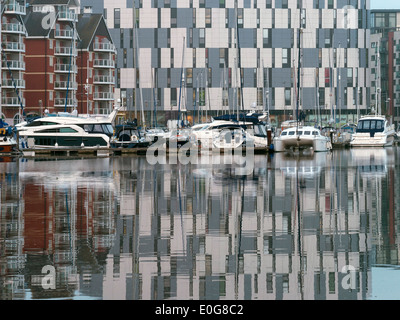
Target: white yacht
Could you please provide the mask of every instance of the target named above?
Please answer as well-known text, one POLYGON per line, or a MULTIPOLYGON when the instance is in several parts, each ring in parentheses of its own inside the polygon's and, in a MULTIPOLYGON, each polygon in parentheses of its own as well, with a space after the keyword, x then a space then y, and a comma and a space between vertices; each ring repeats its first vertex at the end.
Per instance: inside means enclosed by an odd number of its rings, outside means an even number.
POLYGON ((39 149, 62 148, 99 148, 97 147, 109 148, 111 138, 114 132, 113 123, 117 110, 116 108, 109 116, 99 117, 84 117, 66 113, 50 114, 23 125, 17 125, 18 134, 20 139, 20 147, 23 149, 39 149))
POLYGON ((356 132, 352 135, 352 139, 350 142, 350 147, 383 147, 392 146, 395 139, 396 134, 394 126, 389 124, 385 116, 381 115, 368 115, 360 118, 357 125, 356 132))
POLYGON ((192 126, 191 137, 203 150, 209 150, 215 148, 234 148, 246 146, 246 142, 252 142, 252 146, 256 148, 269 148, 266 130, 263 126, 251 123, 222 120, 215 120, 210 123, 192 126))
POLYGON ((315 152, 323 152, 331 150, 332 146, 329 138, 321 134, 320 130, 311 126, 298 126, 294 127, 285 128, 278 137, 274 137, 274 151, 279 152, 294 150, 302 150, 309 149, 315 152))

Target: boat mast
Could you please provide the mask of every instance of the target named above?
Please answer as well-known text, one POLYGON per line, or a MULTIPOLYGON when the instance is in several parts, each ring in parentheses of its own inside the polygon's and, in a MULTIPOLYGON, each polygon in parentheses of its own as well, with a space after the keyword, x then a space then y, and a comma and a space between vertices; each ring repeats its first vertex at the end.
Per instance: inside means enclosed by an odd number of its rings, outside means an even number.
POLYGON ((185 37, 183 37, 183 41, 182 58, 181 74, 180 89, 179 101, 178 112, 178 127, 179 125, 181 109, 181 99, 183 100, 185 99, 182 99, 183 92, 182 92, 184 85, 185 81, 184 72, 184 66, 185 48, 185 37))
MULTIPOLYGON (((140 99, 142 118, 142 125, 145 126, 145 117, 143 108, 144 104, 143 103, 143 98, 141 82, 141 78, 139 69, 140 63, 139 51, 138 30, 137 20, 136 13, 136 5, 134 5, 133 8, 133 27, 135 32, 136 44, 136 63, 137 71, 136 73, 139 77, 139 87, 140 99)), ((136 94, 135 96, 135 105, 136 103, 136 94)), ((135 115, 136 117, 136 113, 135 111, 135 115)))

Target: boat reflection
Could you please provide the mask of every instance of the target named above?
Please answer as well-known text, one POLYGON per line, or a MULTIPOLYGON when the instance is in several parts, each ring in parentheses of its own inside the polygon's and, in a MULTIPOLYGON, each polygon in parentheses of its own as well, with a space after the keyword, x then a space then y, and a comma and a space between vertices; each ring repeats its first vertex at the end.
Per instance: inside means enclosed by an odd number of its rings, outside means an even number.
POLYGON ((396 152, 384 148, 369 154, 344 150, 298 157, 281 153, 270 155, 256 155, 252 164, 247 166, 221 157, 219 163, 203 164, 149 164, 144 156, 90 159, 38 161, 22 159, 0 164, 0 232, 1 257, 0 262, 1 299, 58 299, 187 300, 273 300, 290 299, 295 300, 368 299, 372 293, 371 268, 376 263, 396 263, 398 211, 396 205, 399 195, 395 187, 400 177, 395 171, 396 152), (55 290, 44 290, 42 286, 42 268, 47 265, 54 266, 57 274, 55 290), (354 269, 355 284, 348 282, 348 267, 354 269), (368 167, 385 166, 384 170, 366 171, 368 167))

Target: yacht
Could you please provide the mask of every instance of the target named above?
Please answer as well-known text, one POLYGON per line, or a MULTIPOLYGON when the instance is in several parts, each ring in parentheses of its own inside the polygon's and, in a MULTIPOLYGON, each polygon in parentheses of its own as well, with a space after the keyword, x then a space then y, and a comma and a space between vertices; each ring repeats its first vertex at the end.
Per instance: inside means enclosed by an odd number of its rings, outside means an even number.
POLYGON ((243 147, 250 144, 250 140, 253 147, 257 148, 269 148, 267 133, 264 126, 252 123, 253 122, 240 122, 225 120, 215 120, 211 122, 199 125, 193 126, 191 132, 191 139, 200 147, 204 150, 216 148, 228 148, 236 148, 240 146, 243 147))
POLYGON ((96 148, 101 147, 106 148, 110 148, 110 142, 114 132, 113 124, 117 110, 116 108, 109 116, 95 117, 86 116, 85 117, 74 114, 66 113, 49 114, 44 117, 36 119, 32 122, 16 126, 20 140, 20 147, 23 149, 39 149, 62 148, 96 148))
POLYGON ((356 132, 352 135, 352 139, 350 142, 350 147, 383 147, 392 146, 395 139, 396 134, 394 126, 389 124, 385 116, 381 115, 368 115, 360 118, 357 125, 356 132))
POLYGON ((274 151, 279 152, 294 150, 312 150, 315 152, 323 152, 331 150, 332 146, 329 138, 321 134, 320 130, 314 127, 310 126, 297 126, 295 127, 289 127, 285 129, 281 132, 280 136, 274 137, 274 151))

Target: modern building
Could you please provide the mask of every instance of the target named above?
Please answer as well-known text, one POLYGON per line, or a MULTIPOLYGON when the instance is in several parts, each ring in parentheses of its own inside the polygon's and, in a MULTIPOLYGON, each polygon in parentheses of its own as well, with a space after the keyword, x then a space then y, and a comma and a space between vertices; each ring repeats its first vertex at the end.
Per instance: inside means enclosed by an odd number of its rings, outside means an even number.
POLYGON ((400 10, 371 10, 371 53, 370 57, 371 61, 371 103, 375 104, 382 112, 392 117, 392 120, 397 126, 400 121, 400 82, 398 79, 400 75, 400 10))
POLYGON ((350 119, 357 109, 366 110, 370 104, 368 57, 369 39, 369 16, 370 6, 368 0, 328 0, 310 1, 288 0, 227 0, 149 1, 81 0, 81 11, 103 13, 118 51, 116 70, 116 95, 127 108, 134 111, 137 118, 142 121, 141 110, 145 111, 145 121, 150 124, 153 111, 157 111, 161 121, 176 117, 177 111, 187 110, 186 115, 196 121, 198 117, 243 109, 269 110, 272 115, 279 115, 282 120, 295 112, 297 96, 297 84, 300 84, 301 107, 310 120, 321 114, 325 120, 339 114, 350 119), (299 64, 299 47, 302 60, 299 64))
POLYGON ((0 106, 0 116, 5 119, 13 119, 17 122, 20 117, 25 101, 24 93, 25 89, 25 46, 26 30, 23 21, 26 14, 26 9, 25 0, 6 0, 0 5, 1 11, 1 84, 0 91, 1 95, 0 106))

